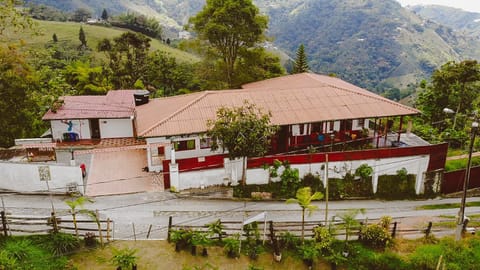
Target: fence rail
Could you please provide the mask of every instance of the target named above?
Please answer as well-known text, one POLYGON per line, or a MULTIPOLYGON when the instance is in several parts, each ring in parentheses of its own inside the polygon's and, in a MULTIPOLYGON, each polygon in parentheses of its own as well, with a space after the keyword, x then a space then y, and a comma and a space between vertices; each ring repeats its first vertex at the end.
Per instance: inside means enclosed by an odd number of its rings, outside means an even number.
POLYGON ((94 220, 88 217, 80 215, 77 215, 75 223, 72 217, 57 217, 54 212, 49 216, 37 216, 15 215, 11 213, 7 213, 1 210, 0 214, 1 218, 0 229, 2 236, 37 234, 45 234, 53 232, 61 232, 69 234, 74 234, 80 236, 84 236, 89 233, 100 237, 100 241, 103 242, 103 237, 108 241, 112 240, 112 231, 113 221, 109 219, 100 219, 94 220))
MULTIPOLYGON (((295 237, 300 237, 302 232, 302 225, 300 221, 281 221, 283 222, 268 221, 265 230, 263 227, 263 222, 258 222, 258 227, 259 231, 267 231, 266 238, 271 239, 281 236, 283 234, 288 233, 295 237)), ((393 219, 390 225, 389 224, 388 230, 392 237, 410 237, 417 238, 430 235, 433 233, 444 233, 452 230, 451 229, 445 228, 433 228, 433 223, 429 222, 424 228, 413 228, 409 227, 405 228, 401 228, 401 223, 393 219)), ((236 234, 242 234, 242 236, 246 236, 246 232, 242 230, 242 221, 220 221, 220 223, 223 227, 222 232, 225 237, 233 236, 236 234)), ((184 229, 208 233, 208 225, 191 225, 173 224, 173 217, 170 217, 168 229, 168 239, 170 239, 170 232, 174 230, 184 229)), ((314 238, 314 230, 316 227, 325 225, 325 221, 321 220, 317 221, 309 221, 304 223, 304 238, 314 238)), ((378 224, 380 220, 359 220, 360 226, 358 226, 349 228, 349 234, 351 240, 359 237, 361 232, 361 226, 371 224, 378 224)), ((330 223, 335 229, 333 235, 339 239, 345 239, 346 234, 345 231, 344 223, 336 221, 330 223)))

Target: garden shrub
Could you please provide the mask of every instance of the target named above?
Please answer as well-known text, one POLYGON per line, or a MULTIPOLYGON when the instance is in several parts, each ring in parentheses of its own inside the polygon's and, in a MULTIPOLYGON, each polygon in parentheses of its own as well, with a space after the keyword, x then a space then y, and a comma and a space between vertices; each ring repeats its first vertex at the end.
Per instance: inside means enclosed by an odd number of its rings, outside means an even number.
POLYGON ((296 192, 300 186, 299 170, 296 168, 291 168, 290 163, 289 165, 287 161, 283 163, 284 169, 280 176, 281 182, 280 193, 279 195, 283 198, 288 198, 295 197, 296 193, 296 192))
POLYGON ((70 269, 68 266, 68 259, 64 256, 56 256, 52 254, 52 252, 44 248, 49 240, 49 238, 45 236, 34 236, 30 237, 9 237, 0 247, 0 269, 59 269, 57 270, 66 269, 70 269))
POLYGON ((439 259, 443 252, 443 248, 439 245, 423 245, 425 246, 420 246, 409 256, 410 262, 412 269, 420 269, 431 270, 429 269, 435 270, 439 259))
POLYGON ((314 228, 314 238, 316 242, 317 247, 323 255, 327 255, 331 253, 332 249, 332 245, 335 239, 335 237, 327 227, 322 226, 318 226, 314 228))
POLYGON ((138 258, 136 255, 137 251, 136 249, 125 248, 121 249, 112 248, 112 256, 110 260, 111 264, 118 267, 116 268, 119 269, 131 269, 136 265, 138 258))
POLYGON ((280 242, 282 247, 286 249, 289 249, 294 250, 299 246, 301 242, 299 238, 295 235, 289 232, 285 232, 280 234, 280 242))
POLYGON ((366 226, 361 229, 361 242, 367 246, 372 248, 379 249, 383 249, 392 243, 392 238, 388 231, 384 229, 381 225, 375 224, 371 224, 366 226))
POLYGON ((399 170, 396 175, 385 175, 379 176, 377 190, 376 197, 383 199, 395 200, 398 199, 406 199, 415 198, 415 175, 410 174, 406 174, 406 170, 399 170))
POLYGON ((325 194, 325 189, 323 183, 320 178, 319 175, 315 175, 311 173, 307 173, 302 179, 303 186, 308 187, 310 187, 313 193, 318 192, 316 191, 323 193, 321 194, 325 194))
POLYGON ((46 244, 46 248, 50 250, 55 255, 61 255, 69 253, 76 250, 80 248, 80 239, 77 237, 73 235, 64 233, 53 233, 48 236, 49 240, 46 244))
POLYGON ((338 200, 342 199, 346 197, 345 186, 345 181, 342 179, 330 179, 328 180, 329 194, 329 198, 333 200, 338 200))
POLYGON ((347 263, 348 269, 363 270, 368 270, 372 269, 375 259, 375 252, 372 250, 366 248, 362 245, 358 243, 353 243, 348 246, 348 259, 347 263))
POLYGON ((229 258, 236 258, 240 256, 239 251, 239 235, 235 235, 237 236, 231 238, 227 238, 223 240, 225 253, 226 253, 229 258))

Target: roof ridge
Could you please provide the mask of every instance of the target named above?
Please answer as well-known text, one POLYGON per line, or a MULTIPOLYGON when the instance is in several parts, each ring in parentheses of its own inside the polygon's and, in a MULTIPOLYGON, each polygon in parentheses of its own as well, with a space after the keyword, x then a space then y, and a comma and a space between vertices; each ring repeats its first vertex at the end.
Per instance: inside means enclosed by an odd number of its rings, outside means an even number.
POLYGON ((156 123, 142 132, 140 135, 142 136, 149 132, 155 128, 159 126, 180 113, 184 111, 189 107, 198 102, 206 96, 211 93, 216 91, 210 91, 206 90, 208 91, 202 91, 200 96, 189 102, 178 110, 171 114, 167 117, 160 121, 156 123))

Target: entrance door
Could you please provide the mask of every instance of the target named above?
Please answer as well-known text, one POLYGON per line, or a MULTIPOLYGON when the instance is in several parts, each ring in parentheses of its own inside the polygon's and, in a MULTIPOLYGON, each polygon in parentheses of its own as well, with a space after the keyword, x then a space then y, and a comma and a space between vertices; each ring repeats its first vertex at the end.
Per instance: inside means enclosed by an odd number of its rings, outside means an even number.
POLYGON ((90 124, 91 138, 94 139, 99 139, 101 138, 100 134, 99 119, 90 119, 90 124))

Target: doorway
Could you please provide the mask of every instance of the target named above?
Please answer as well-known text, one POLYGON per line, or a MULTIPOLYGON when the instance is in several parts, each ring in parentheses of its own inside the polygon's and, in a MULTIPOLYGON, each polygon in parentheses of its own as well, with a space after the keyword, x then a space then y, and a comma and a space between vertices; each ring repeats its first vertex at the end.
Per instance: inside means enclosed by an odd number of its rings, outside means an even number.
POLYGON ((91 138, 94 139, 100 139, 101 137, 100 132, 99 119, 90 119, 89 122, 90 122, 91 138))

